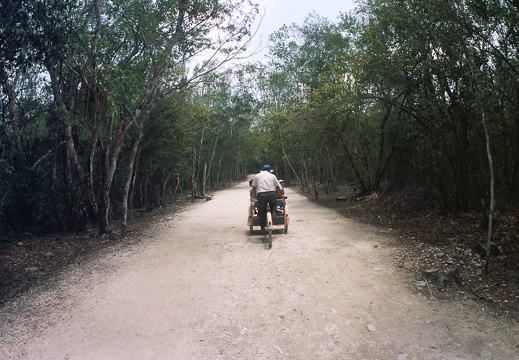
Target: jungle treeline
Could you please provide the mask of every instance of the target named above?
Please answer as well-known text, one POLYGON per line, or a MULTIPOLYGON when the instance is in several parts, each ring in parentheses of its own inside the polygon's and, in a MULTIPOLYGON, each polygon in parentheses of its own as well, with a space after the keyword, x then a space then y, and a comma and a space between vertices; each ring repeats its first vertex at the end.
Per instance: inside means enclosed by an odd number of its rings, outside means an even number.
POLYGON ((494 202, 500 211, 516 208, 519 198, 519 2, 515 0, 368 0, 359 2, 355 12, 338 14, 336 19, 325 18, 311 12, 302 24, 287 25, 270 35, 266 56, 255 55, 251 45, 262 15, 254 1, 172 0, 148 1, 4 0, 0 12, 1 111, 0 130, 0 238, 25 232, 42 233, 93 229, 99 234, 123 231, 135 215, 179 201, 193 199, 243 180, 267 161, 287 184, 315 192, 336 191, 342 185, 354 185, 361 192, 387 193, 412 190, 443 211, 487 211, 494 202))

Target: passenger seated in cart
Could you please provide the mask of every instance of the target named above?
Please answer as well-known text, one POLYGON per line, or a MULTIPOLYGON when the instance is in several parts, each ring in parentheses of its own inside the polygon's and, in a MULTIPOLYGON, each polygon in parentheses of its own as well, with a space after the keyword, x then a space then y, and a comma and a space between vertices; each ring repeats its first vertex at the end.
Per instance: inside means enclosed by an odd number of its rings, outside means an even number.
MULTIPOLYGON (((280 179, 278 179, 278 184, 280 189, 281 190, 277 191, 277 200, 278 198, 277 206, 280 207, 279 200, 283 200, 287 197, 284 196, 284 180, 280 179)), ((271 169, 269 172, 274 175, 274 170, 271 169)))
POLYGON ((285 200, 287 197, 285 196, 284 185, 284 180, 280 179, 278 181, 280 185, 280 189, 277 193, 276 210, 276 215, 279 216, 283 216, 283 213, 285 204, 285 200))
POLYGON ((261 230, 265 230, 266 224, 266 215, 267 205, 270 206, 273 218, 276 216, 276 205, 278 193, 282 190, 281 186, 276 176, 270 172, 271 168, 270 164, 264 164, 262 171, 253 177, 251 195, 258 199, 258 216, 260 223, 261 230))
POLYGON ((252 201, 255 197, 255 196, 253 192, 253 188, 252 183, 253 183, 253 179, 250 179, 249 182, 249 192, 251 200, 252 201))
POLYGON ((280 199, 284 200, 286 197, 285 198, 284 184, 284 180, 280 179, 278 180, 280 188, 280 189, 278 193, 277 194, 277 198, 280 199))

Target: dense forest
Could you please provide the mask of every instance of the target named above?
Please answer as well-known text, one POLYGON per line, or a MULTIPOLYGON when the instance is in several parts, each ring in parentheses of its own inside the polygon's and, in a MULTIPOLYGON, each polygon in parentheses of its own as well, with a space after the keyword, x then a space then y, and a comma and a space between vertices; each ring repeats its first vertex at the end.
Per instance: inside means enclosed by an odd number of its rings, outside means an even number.
POLYGON ((110 0, 3 0, 0 10, 0 104, 0 238, 22 233, 75 232, 91 227, 99 234, 123 231, 136 213, 170 204, 179 199, 195 198, 243 179, 267 161, 287 183, 316 193, 335 191, 344 184, 354 185, 362 192, 392 193, 411 188, 443 211, 473 211, 489 213, 517 208, 519 193, 519 0, 364 0, 354 13, 342 13, 332 20, 311 12, 303 24, 290 24, 270 35, 267 60, 261 62, 247 55, 262 16, 256 4, 247 0, 110 0))

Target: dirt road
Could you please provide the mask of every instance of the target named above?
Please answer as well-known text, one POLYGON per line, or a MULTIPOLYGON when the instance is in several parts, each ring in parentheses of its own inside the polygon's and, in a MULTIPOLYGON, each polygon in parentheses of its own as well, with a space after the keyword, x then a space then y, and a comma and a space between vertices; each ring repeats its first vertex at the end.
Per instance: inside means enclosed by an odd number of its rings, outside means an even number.
POLYGON ((291 221, 288 233, 276 232, 272 251, 268 249, 262 235, 250 235, 246 225, 248 190, 245 183, 217 193, 211 201, 195 204, 181 214, 166 217, 157 222, 141 241, 128 248, 104 254, 100 259, 71 270, 51 290, 27 296, 5 309, 1 329, 0 359, 374 359, 519 359, 519 329, 517 324, 491 318, 488 314, 477 312, 468 300, 465 305, 431 300, 417 293, 409 282, 409 274, 394 265, 393 256, 398 249, 379 230, 354 223, 330 210, 319 207, 287 189, 291 221))

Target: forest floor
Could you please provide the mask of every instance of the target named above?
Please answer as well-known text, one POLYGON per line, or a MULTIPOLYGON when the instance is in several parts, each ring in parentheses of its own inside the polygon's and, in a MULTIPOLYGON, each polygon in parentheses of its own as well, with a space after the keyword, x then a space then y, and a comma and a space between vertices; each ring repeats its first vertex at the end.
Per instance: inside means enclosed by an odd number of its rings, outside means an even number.
MULTIPOLYGON (((472 213, 441 215, 411 193, 365 201, 356 201, 348 191, 326 194, 322 191, 317 200, 313 195, 306 195, 311 200, 336 211, 348 218, 379 227, 390 232, 401 249, 395 257, 397 265, 416 274, 416 281, 423 293, 438 299, 460 300, 468 297, 506 316, 516 317, 519 309, 519 211, 500 214, 495 218, 493 241, 495 245, 489 264, 489 275, 484 274, 485 267, 480 245, 486 243, 486 232, 482 227, 481 214, 472 213), (423 277, 422 271, 429 269, 446 270, 457 266, 464 280, 464 285, 448 284, 444 287, 430 284, 423 277), (347 201, 337 201, 337 196, 349 196, 347 201)), ((132 222, 126 238, 117 234, 95 237, 90 233, 52 235, 37 237, 29 234, 13 239, 0 239, 0 307, 37 285, 41 285, 53 278, 56 273, 71 265, 78 264, 104 250, 134 242, 153 220, 160 219, 163 213, 170 213, 175 210, 168 207, 139 217, 132 222)))

